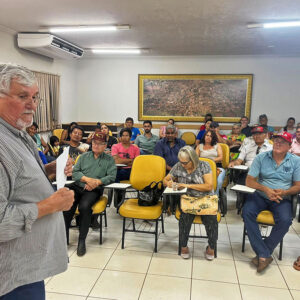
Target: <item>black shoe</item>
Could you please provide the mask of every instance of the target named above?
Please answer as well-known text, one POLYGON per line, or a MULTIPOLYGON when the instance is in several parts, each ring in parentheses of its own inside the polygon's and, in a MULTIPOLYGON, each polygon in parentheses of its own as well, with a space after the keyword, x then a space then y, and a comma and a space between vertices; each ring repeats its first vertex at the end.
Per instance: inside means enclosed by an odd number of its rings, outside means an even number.
POLYGON ((100 225, 97 219, 98 218, 93 218, 91 225, 92 229, 94 229, 95 230, 100 228, 100 225))
POLYGON ((86 251, 86 249, 85 240, 79 240, 77 250, 77 254, 78 256, 82 256, 85 255, 86 251))

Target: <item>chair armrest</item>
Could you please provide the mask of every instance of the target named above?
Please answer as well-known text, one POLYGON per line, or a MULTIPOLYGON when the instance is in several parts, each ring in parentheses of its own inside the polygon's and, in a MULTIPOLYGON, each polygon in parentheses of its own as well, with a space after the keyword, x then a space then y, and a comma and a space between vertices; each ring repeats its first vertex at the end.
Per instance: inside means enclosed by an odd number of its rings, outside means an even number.
POLYGON ((296 216, 296 212, 298 201, 299 196, 297 193, 296 195, 292 195, 291 197, 292 205, 292 218, 294 219, 296 216))

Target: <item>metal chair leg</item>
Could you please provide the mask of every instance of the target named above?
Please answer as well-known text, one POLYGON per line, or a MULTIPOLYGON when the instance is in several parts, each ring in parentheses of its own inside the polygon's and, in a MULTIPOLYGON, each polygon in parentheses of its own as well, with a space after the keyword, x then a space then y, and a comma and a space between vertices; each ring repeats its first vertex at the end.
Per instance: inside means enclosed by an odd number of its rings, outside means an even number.
POLYGON ((101 246, 102 242, 102 224, 103 226, 102 221, 102 214, 100 214, 100 236, 99 243, 101 246))
POLYGON ((246 251, 245 250, 245 244, 246 232, 246 228, 244 224, 243 234, 242 247, 242 252, 246 251))
POLYGON ((164 233, 164 225, 163 212, 161 215, 161 221, 162 225, 161 223, 162 227, 162 233, 164 233))
POLYGON ((279 255, 279 259, 281 262, 282 258, 283 246, 283 238, 280 243, 279 255))
POLYGON ((106 210, 104 210, 103 215, 104 213, 105 227, 107 227, 107 217, 106 210))
POLYGON ((157 246, 158 234, 158 219, 156 219, 155 224, 156 222, 155 229, 155 247, 154 251, 156 254, 157 250, 157 246))
POLYGON ((135 220, 133 218, 132 220, 133 230, 136 231, 135 224, 135 220))
POLYGON ((67 245, 69 245, 69 227, 66 227, 66 235, 67 245))
POLYGON ((125 231, 126 219, 124 216, 123 220, 123 224, 122 237, 122 249, 124 249, 124 243, 125 235, 125 231))

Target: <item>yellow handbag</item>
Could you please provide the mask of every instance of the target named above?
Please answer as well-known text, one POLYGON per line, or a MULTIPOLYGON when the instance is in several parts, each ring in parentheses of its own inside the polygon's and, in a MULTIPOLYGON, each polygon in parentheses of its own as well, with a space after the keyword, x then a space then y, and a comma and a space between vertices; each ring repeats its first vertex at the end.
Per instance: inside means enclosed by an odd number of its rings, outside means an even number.
POLYGON ((185 194, 181 196, 181 210, 185 213, 187 213, 197 215, 216 215, 218 211, 218 196, 216 195, 207 195, 203 197, 194 197, 185 194))

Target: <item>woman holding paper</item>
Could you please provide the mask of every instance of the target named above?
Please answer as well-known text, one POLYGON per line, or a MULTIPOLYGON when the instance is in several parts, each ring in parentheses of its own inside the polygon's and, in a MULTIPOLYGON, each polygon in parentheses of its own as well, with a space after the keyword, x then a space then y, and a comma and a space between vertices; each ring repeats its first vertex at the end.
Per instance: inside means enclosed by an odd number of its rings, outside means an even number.
MULTIPOLYGON (((193 148, 189 146, 182 147, 178 154, 179 162, 175 164, 163 181, 164 185, 172 188, 173 182, 172 178, 177 178, 178 184, 178 189, 187 188, 187 195, 195 197, 204 197, 205 195, 212 194, 213 184, 213 179, 211 169, 208 163, 199 160, 198 156, 193 148)), ((201 217, 207 233, 208 239, 208 246, 206 247, 205 256, 207 260, 214 260, 214 252, 216 248, 216 244, 218 235, 218 224, 216 215, 203 215, 201 217)), ((190 257, 188 245, 189 231, 196 215, 187 213, 181 212, 179 223, 179 233, 181 244, 181 257, 187 259, 190 257)))

